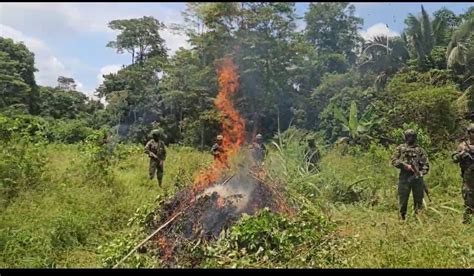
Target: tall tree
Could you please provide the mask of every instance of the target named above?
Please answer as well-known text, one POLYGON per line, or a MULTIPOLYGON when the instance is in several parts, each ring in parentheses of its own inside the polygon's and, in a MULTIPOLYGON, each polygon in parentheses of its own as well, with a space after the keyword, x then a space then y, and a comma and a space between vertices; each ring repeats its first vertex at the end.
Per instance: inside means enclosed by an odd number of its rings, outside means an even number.
POLYGON ((363 24, 363 19, 355 16, 355 7, 347 2, 329 3, 317 2, 319 3, 310 3, 309 8, 304 17, 306 24, 305 32, 308 40, 315 46, 318 51, 327 52, 343 53, 350 62, 355 62, 356 55, 354 49, 363 41, 358 32, 363 24))
POLYGON ((160 35, 159 31, 165 28, 164 24, 152 17, 146 16, 136 19, 112 20, 108 25, 110 29, 120 31, 115 41, 112 41, 107 44, 107 47, 116 48, 118 53, 123 53, 124 49, 132 55, 132 64, 137 61, 142 63, 147 57, 157 56, 166 57, 167 53, 164 40, 160 35))
POLYGON ((77 86, 74 79, 72 78, 61 76, 59 76, 57 80, 58 84, 58 88, 67 91, 76 91, 76 88, 77 86))
POLYGON ((34 66, 34 54, 22 43, 15 43, 12 39, 0 37, 0 107, 3 107, 15 104, 20 104, 25 105, 30 113, 35 114, 38 112, 38 107, 37 103, 38 97, 38 87, 37 87, 34 74, 37 70, 34 66))

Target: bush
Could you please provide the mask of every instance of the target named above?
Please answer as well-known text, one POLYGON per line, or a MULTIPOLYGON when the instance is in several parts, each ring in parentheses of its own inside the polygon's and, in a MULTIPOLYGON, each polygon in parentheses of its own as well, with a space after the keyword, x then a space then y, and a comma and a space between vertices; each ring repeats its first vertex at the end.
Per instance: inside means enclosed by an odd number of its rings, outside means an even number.
POLYGON ((88 127, 86 121, 82 120, 56 120, 52 125, 49 133, 50 141, 61 143, 76 143, 85 140, 88 136, 92 134, 94 130, 92 128, 88 127))
POLYGON ((345 262, 340 254, 344 249, 343 241, 332 234, 335 226, 324 217, 304 210, 300 211, 298 217, 290 218, 271 212, 267 209, 263 209, 255 216, 243 216, 238 223, 231 228, 229 236, 225 238, 221 238, 215 246, 207 247, 205 251, 207 259, 203 267, 269 267, 273 268, 292 267, 321 267, 339 265, 345 262))
POLYGON ((394 127, 402 127, 404 123, 415 123, 425 128, 432 139, 437 141, 436 148, 444 148, 449 142, 450 135, 455 132, 458 127, 457 122, 458 118, 454 102, 460 94, 453 86, 448 86, 439 88, 427 87, 417 90, 411 91, 399 96, 389 117, 389 123, 394 127))

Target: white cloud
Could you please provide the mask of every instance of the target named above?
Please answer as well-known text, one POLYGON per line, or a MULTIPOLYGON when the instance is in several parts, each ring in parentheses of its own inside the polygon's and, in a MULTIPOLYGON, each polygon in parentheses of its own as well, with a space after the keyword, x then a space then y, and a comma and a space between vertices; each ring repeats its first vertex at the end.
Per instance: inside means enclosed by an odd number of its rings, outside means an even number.
POLYGON ((364 31, 365 30, 360 31, 360 35, 366 40, 368 40, 374 37, 375 36, 384 36, 393 37, 398 36, 400 35, 396 32, 391 30, 390 29, 385 23, 377 23, 366 30, 364 31))
POLYGON ((62 62, 55 56, 50 48, 46 46, 46 44, 40 40, 33 37, 28 36, 12 27, 0 24, 0 36, 10 38, 17 42, 23 42, 35 55, 35 65, 39 71, 35 73, 38 85, 48 85, 52 86, 56 85, 58 75, 68 75, 62 62))
MULTIPOLYGON (((168 26, 172 24, 180 23, 184 22, 179 10, 164 3, 157 3, 145 5, 126 3, 0 3, 0 8, 2 15, 0 19, 0 23, 13 26, 22 30, 47 36, 53 36, 64 37, 69 36, 74 33, 82 33, 86 32, 105 33, 111 40, 117 34, 107 26, 108 22, 117 19, 126 19, 137 18, 145 16, 153 16, 168 26), (153 8, 149 9, 152 4, 153 8)), ((185 35, 172 33, 168 28, 160 32, 172 54, 181 47, 189 48, 185 35)))
MULTIPOLYGON (((74 77, 72 73, 59 58, 55 56, 53 50, 42 41, 34 37, 25 34, 7 25, 0 24, 0 36, 13 39, 16 43, 23 42, 31 52, 33 52, 35 56, 35 66, 38 70, 35 74, 37 84, 45 86, 57 86, 57 78, 60 76, 74 77)), ((82 82, 75 79, 78 91, 83 91, 87 94, 92 94, 92 90, 85 87, 82 82)))
POLYGON ((106 75, 111 73, 115 73, 121 69, 123 65, 113 64, 112 65, 108 65, 104 66, 100 69, 100 73, 97 76, 97 78, 99 82, 100 85, 103 81, 104 80, 103 75, 106 75))
POLYGON ((78 81, 76 81, 76 89, 80 91, 81 91, 84 86, 83 83, 82 83, 78 81))

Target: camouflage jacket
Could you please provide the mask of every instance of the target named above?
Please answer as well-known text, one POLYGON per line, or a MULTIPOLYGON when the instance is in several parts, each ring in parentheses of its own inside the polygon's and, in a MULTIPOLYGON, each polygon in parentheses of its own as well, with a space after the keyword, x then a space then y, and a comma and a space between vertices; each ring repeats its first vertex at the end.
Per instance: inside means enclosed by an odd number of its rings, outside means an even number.
POLYGON ((216 143, 212 146, 211 151, 211 152, 214 156, 221 155, 219 154, 223 153, 223 147, 221 146, 217 143, 216 143))
POLYGON ((457 148, 456 152, 453 153, 452 158, 455 163, 459 163, 461 170, 461 174, 464 183, 468 185, 473 191, 474 189, 474 146, 471 141, 466 141, 459 144, 457 148))
POLYGON ((420 173, 421 171, 422 176, 427 174, 429 170, 429 163, 428 158, 426 152, 422 148, 417 145, 410 146, 406 144, 400 144, 396 149, 391 159, 391 164, 396 167, 400 169, 400 173, 399 177, 402 179, 406 179, 412 176, 413 172, 405 170, 404 164, 411 165, 413 161, 418 161, 418 166, 420 173))
POLYGON ((260 161, 264 160, 264 159, 266 155, 266 148, 264 144, 263 143, 261 144, 254 142, 253 144, 252 142, 251 148, 252 154, 255 159, 260 161))
POLYGON ((166 151, 164 143, 162 141, 158 141, 158 142, 152 139, 151 140, 147 142, 144 152, 151 158, 153 158, 151 154, 149 153, 154 153, 158 158, 161 161, 165 160, 166 156, 166 151))

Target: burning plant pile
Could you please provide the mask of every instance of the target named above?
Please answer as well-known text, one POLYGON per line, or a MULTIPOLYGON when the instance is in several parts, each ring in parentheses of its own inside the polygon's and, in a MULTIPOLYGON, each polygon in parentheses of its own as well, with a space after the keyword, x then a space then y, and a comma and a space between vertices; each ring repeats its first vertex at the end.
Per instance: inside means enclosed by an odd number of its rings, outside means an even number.
POLYGON ((165 224, 166 225, 154 238, 160 249, 160 254, 165 263, 173 263, 173 253, 192 240, 203 239, 208 240, 217 238, 224 232, 244 213, 252 215, 261 209, 266 207, 277 212, 284 212, 288 210, 276 188, 264 182, 262 175, 263 169, 254 167, 252 158, 242 149, 245 139, 245 123, 238 111, 233 107, 231 96, 238 90, 238 78, 237 69, 231 58, 225 58, 218 66, 219 85, 220 89, 215 103, 223 116, 222 126, 223 144, 223 158, 216 159, 211 166, 197 175, 192 186, 180 192, 155 213, 159 219, 150 223, 150 228, 154 230, 165 224), (239 165, 236 173, 230 173, 229 160, 239 154, 245 154, 245 161, 239 165))

